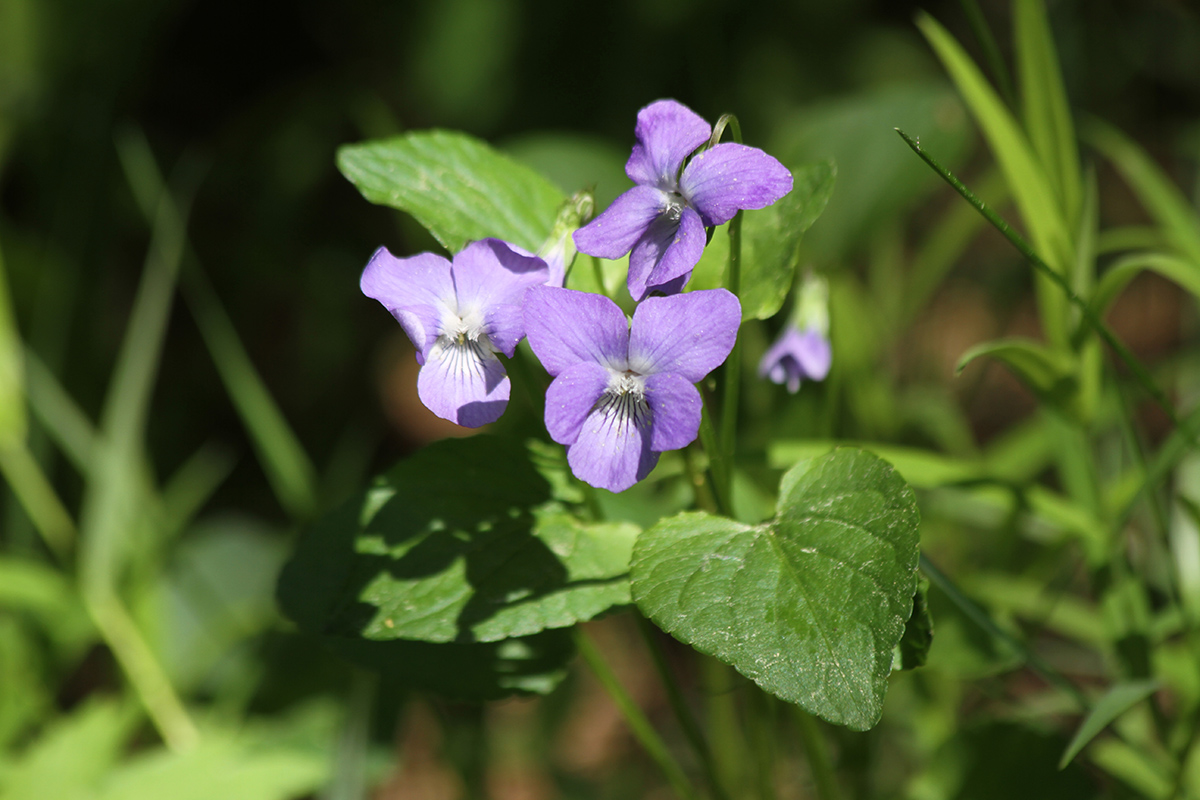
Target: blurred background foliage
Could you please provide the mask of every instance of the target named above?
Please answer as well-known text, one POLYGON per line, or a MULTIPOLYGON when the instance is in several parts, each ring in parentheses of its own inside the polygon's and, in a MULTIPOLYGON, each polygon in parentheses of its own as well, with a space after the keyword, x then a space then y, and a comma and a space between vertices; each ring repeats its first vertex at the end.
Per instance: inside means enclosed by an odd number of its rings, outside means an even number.
MULTIPOLYGON (((834 277, 835 374, 789 401, 759 386, 745 397, 750 448, 765 448, 769 436, 875 439, 970 455, 1032 414, 1035 399, 1002 369, 975 364, 956 379, 953 365, 972 344, 1006 333, 1036 333, 1029 272, 994 232, 987 232, 891 132, 901 126, 1003 208, 1005 194, 961 104, 911 20, 922 7, 980 56, 958 2, 634 0, 582 5, 541 0, 357 0, 274 5, 218 0, 0 0, 0 251, 16 327, 27 351, 28 445, 84 538, 104 528, 92 426, 114 441, 113 377, 143 346, 146 414, 127 440, 134 455, 106 463, 162 516, 99 557, 82 544, 78 562, 49 551, 7 485, 0 502, 0 797, 161 797, 162 786, 196 786, 197 797, 361 797, 361 775, 371 775, 381 797, 449 797, 487 785, 492 797, 636 797, 656 781, 651 768, 629 760, 616 715, 585 678, 573 677, 535 710, 518 703, 491 708, 406 702, 403 686, 376 685, 298 635, 275 611, 273 581, 300 521, 333 505, 404 453, 452 431, 417 404, 411 350, 393 321, 358 292, 358 274, 378 245, 406 255, 436 246, 411 219, 365 202, 333 166, 340 144, 427 127, 461 128, 540 168, 569 192, 594 183, 600 208, 627 185, 622 173, 637 109, 656 97, 675 97, 710 119, 734 111, 748 140, 790 162, 833 156, 839 168, 833 200, 803 245, 805 262, 834 277), (109 590, 119 594, 190 719, 203 733, 200 747, 162 750, 131 699, 110 632, 96 634, 109 590), (162 341, 126 339, 143 269, 163 263, 162 341), (171 219, 186 226, 180 296, 172 295, 171 219), (292 439, 254 387, 266 387, 308 457, 288 460, 292 439), (88 586, 88 566, 115 557, 121 564, 88 586), (494 769, 477 763, 478 737, 491 737, 494 769), (180 204, 163 206, 156 188, 160 169, 180 204), (900 271, 911 269, 906 292, 889 291, 900 271)), ((1013 796, 1007 779, 1028 781, 1027 796, 1088 796, 1096 787, 1080 772, 1053 773, 1059 734, 1041 724, 970 713, 1019 690, 996 679, 1014 662, 934 595, 934 614, 956 677, 983 683, 937 683, 918 674, 897 680, 881 732, 866 736, 837 733, 836 747, 859 796, 1013 796), (888 739, 889 721, 908 713, 915 741, 888 739), (945 729, 961 710, 966 730, 956 739, 945 729)), ((1098 116, 1134 137, 1192 199, 1200 195, 1200 15, 1192 4, 1163 0, 1063 0, 1048 5, 1070 102, 1079 115, 1098 116)), ((1194 347, 1193 318, 1179 291, 1161 279, 1144 276, 1114 306, 1111 324, 1151 365, 1194 347)), ((958 563, 1037 564, 1029 539, 1012 539, 994 508, 971 508, 940 519, 937 492, 925 498, 927 541, 958 563)), ((1111 167, 1096 159, 1105 225, 1143 224, 1147 216, 1111 167)), ((663 705, 621 638, 621 621, 600 628, 635 695, 652 709, 663 705)), ((1009 4, 983 2, 983 10, 1009 58, 1009 4)), ((747 326, 750 351, 765 349, 771 326, 747 326)), ((1149 410, 1142 421, 1152 437, 1166 429, 1149 410)))

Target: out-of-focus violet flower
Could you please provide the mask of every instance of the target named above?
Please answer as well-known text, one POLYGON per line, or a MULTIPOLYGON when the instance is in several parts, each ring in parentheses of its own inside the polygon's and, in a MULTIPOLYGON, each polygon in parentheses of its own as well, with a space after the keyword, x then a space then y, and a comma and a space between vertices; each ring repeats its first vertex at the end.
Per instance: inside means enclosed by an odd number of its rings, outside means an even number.
POLYGON ((511 385, 497 352, 511 358, 519 341, 525 336, 522 302, 528 288, 546 282, 549 272, 544 261, 495 238, 470 243, 450 260, 428 252, 408 258, 396 258, 383 246, 375 252, 364 271, 360 283, 364 295, 380 301, 399 322, 417 349, 417 360, 422 366, 418 376, 418 394, 423 404, 440 417, 467 427, 479 427, 499 419, 506 407, 511 385))
POLYGON ((742 312, 737 298, 723 288, 647 299, 637 307, 630 324, 616 304, 601 295, 540 286, 527 293, 525 305, 525 324, 530 346, 554 379, 546 393, 545 422, 552 439, 567 446, 568 463, 576 476, 590 485, 619 493, 649 475, 662 452, 685 447, 697 438, 701 417, 701 399, 695 385, 727 358, 736 340, 742 312))
POLYGON ((675 100, 659 100, 639 110, 636 128, 636 143, 626 166, 626 175, 638 185, 618 197, 608 209, 573 235, 579 251, 612 260, 630 254, 628 289, 636 301, 655 291, 670 295, 682 290, 702 254, 706 239, 705 228, 729 222, 739 210, 764 208, 787 194, 793 186, 792 173, 779 162, 759 149, 734 143, 720 143, 683 162, 710 138, 713 129, 703 118, 675 100))
POLYGON ((803 380, 823 380, 828 374, 831 364, 831 347, 827 338, 815 329, 801 331, 796 327, 789 325, 761 359, 758 370, 759 376, 768 379, 777 384, 786 384, 789 393, 797 393, 803 380))
POLYGON ((778 384, 786 384, 789 393, 797 393, 803 380, 824 380, 831 367, 832 351, 829 339, 829 292, 827 280, 810 272, 803 279, 791 318, 781 335, 762 357, 758 370, 759 376, 778 384))

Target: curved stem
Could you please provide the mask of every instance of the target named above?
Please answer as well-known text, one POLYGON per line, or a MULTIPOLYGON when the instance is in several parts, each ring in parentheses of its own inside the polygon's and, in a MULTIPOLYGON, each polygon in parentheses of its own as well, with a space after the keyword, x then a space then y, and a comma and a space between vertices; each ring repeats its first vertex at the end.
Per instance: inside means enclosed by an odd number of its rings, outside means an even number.
POLYGON ((812 775, 817 788, 817 795, 820 800, 840 800, 841 794, 822 734, 816 720, 798 706, 792 706, 802 742, 812 775))

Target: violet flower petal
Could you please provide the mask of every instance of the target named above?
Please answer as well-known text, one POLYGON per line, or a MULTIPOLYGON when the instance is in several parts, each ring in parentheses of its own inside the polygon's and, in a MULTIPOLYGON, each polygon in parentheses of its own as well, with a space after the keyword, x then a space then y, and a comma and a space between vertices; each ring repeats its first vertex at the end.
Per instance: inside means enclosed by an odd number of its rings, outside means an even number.
POLYGON ((575 444, 582 425, 608 387, 610 374, 606 368, 591 362, 580 362, 562 371, 552 382, 546 392, 545 409, 545 424, 552 439, 561 444, 568 445, 575 444))
POLYGON ((438 416, 466 427, 479 427, 494 421, 503 414, 510 396, 510 382, 501 363, 494 355, 469 343, 464 345, 439 345, 430 350, 418 376, 418 395, 423 404, 438 416))
POLYGON ((687 164, 680 181, 680 191, 702 215, 706 226, 719 225, 729 221, 740 209, 759 209, 772 204, 791 191, 793 184, 792 173, 776 159, 757 148, 734 143, 722 143, 696 156, 687 164))
POLYGON ((697 383, 726 359, 734 346, 741 319, 740 303, 734 295, 723 288, 647 299, 638 306, 634 314, 628 351, 630 368, 643 375, 668 372, 677 373, 691 383, 697 383))
POLYGON ((712 128, 703 118, 677 101, 667 99, 657 101, 641 109, 638 114, 635 132, 637 140, 626 166, 626 173, 635 183, 656 186, 663 189, 675 188, 678 171, 685 158, 710 137, 712 128))
POLYGON ((639 239, 661 214, 668 204, 667 194, 651 186, 637 186, 621 194, 606 210, 586 225, 574 232, 573 237, 578 250, 586 254, 609 259, 620 258, 630 251, 639 239))
POLYGON ((676 373, 663 373, 648 376, 645 386, 645 399, 651 410, 651 432, 650 449, 659 452, 684 448, 696 439, 701 421, 702 402, 698 389, 684 377, 676 373))
POLYGON ((485 313, 483 329, 494 348, 509 358, 513 357, 518 343, 525 335, 523 307, 520 303, 492 305, 485 313))
POLYGON ((605 395, 587 416, 574 443, 568 447, 567 455, 569 467, 577 477, 592 486, 618 492, 625 490, 647 476, 657 463, 659 454, 650 449, 650 412, 644 405, 639 413, 626 413, 622 404, 608 401, 613 395, 605 395))
POLYGON ((684 206, 680 211, 680 220, 674 236, 646 279, 646 291, 639 300, 644 298, 646 293, 657 290, 667 293, 663 287, 682 278, 685 284, 701 257, 706 243, 706 233, 700 216, 694 209, 684 206))
POLYGON ((483 239, 469 244, 454 256, 452 271, 460 312, 465 315, 476 309, 483 310, 497 304, 520 304, 525 290, 533 286, 543 284, 549 276, 549 268, 543 260, 499 239, 483 239))
POLYGON ((628 324, 624 315, 613 301, 604 296, 572 290, 541 286, 529 290, 525 297, 524 316, 526 334, 533 350, 549 374, 556 377, 564 370, 578 362, 590 362, 624 371, 628 345, 628 324))
POLYGON ((799 335, 799 342, 793 352, 805 376, 813 380, 822 380, 827 376, 831 366, 832 356, 830 341, 815 330, 809 330, 799 335))
POLYGON ((360 287, 365 295, 379 301, 399 322, 418 351, 418 360, 424 363, 424 355, 436 340, 442 320, 449 314, 453 314, 456 303, 450 261, 429 252, 403 259, 397 258, 384 247, 380 247, 372 256, 361 276, 360 287))

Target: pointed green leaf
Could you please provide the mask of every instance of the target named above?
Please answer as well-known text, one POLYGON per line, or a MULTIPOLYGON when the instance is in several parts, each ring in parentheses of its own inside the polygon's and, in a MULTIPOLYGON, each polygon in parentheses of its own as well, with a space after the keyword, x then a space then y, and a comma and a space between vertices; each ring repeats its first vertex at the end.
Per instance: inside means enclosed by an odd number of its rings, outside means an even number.
POLYGON ((879 718, 896 647, 912 610, 916 579, 919 516, 912 491, 887 463, 864 451, 842 449, 793 467, 782 479, 777 518, 757 527, 702 513, 685 513, 661 522, 638 537, 632 569, 634 598, 640 609, 670 634, 728 663, 769 692, 830 721, 859 730, 871 728, 879 718))
POLYGON ((496 437, 480 436, 438 442, 397 465, 369 490, 307 530, 280 578, 279 594, 284 610, 305 628, 320 633, 382 641, 400 639, 434 642, 489 642, 569 626, 629 602, 628 565, 637 527, 629 524, 582 524, 552 501, 552 489, 523 445, 496 437))
POLYGON ((1007 338, 982 343, 971 348, 961 356, 956 368, 960 372, 971 362, 982 356, 988 356, 1001 361, 1032 390, 1044 399, 1060 404, 1067 402, 1071 399, 1077 385, 1073 364, 1070 358, 1064 354, 1032 340, 1016 338, 1007 338))
POLYGON ((1147 270, 1155 272, 1200 298, 1200 264, 1161 252, 1140 252, 1124 256, 1114 262, 1097 283, 1091 299, 1092 306, 1099 313, 1104 313, 1125 287, 1141 272, 1147 270))
POLYGON ((469 241, 495 236, 535 252, 549 235, 559 206, 565 199, 564 194, 536 172, 502 154, 478 139, 456 132, 435 130, 415 132, 391 139, 340 147, 337 158, 338 168, 370 202, 403 210, 418 220, 449 252, 457 252, 469 241))
MULTIPOLYGON (((745 212, 743 220, 740 299, 744 319, 767 319, 778 312, 791 288, 796 269, 798 249, 804 234, 823 212, 832 193, 838 169, 830 158, 798 167, 792 171, 794 183, 792 191, 778 202, 764 209, 745 212)), ((728 268, 729 248, 728 226, 722 226, 706 248, 687 287, 688 291, 724 287, 728 268)))
POLYGON ((1019 82, 1025 123, 1033 147, 1046 169, 1049 180, 1056 190, 1069 225, 1077 217, 1082 201, 1079 159, 1070 109, 1043 0, 1016 0, 1014 18, 1019 82))
POLYGON ((1117 129, 1094 120, 1085 129, 1086 140, 1112 161, 1154 219, 1158 222, 1168 240, 1178 253, 1200 267, 1200 218, 1178 187, 1174 185, 1161 168, 1150 159, 1144 151, 1117 129))
POLYGON ((1107 726, 1135 705, 1155 692, 1159 687, 1159 682, 1152 680, 1145 680, 1118 683, 1111 687, 1085 718, 1063 754, 1058 766, 1060 770, 1065 768, 1084 747, 1107 726))
POLYGON ((918 16, 917 24, 937 54, 972 112, 1004 174, 1033 240, 1035 248, 1045 261, 1062 275, 1072 262, 1068 228, 1051 185, 1029 141, 1015 119, 959 44, 938 22, 924 12, 918 16))

